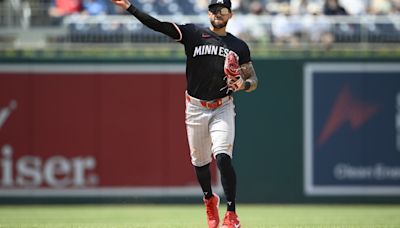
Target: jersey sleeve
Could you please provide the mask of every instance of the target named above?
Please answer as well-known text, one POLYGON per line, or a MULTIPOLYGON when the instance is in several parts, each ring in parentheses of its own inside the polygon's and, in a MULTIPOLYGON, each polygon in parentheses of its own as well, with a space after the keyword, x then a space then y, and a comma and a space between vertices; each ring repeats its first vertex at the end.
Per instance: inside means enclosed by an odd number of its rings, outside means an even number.
POLYGON ((246 63, 251 62, 251 56, 250 51, 248 45, 244 42, 242 42, 242 46, 241 50, 239 54, 239 64, 241 65, 246 63))
POLYGON ((127 10, 127 11, 137 18, 138 20, 146 26, 153 30, 164 34, 176 40, 180 40, 182 39, 182 35, 179 30, 176 24, 169 22, 163 22, 138 9, 132 5, 131 4, 127 10))
POLYGON ((182 44, 186 44, 190 43, 191 39, 192 36, 192 39, 195 32, 196 32, 196 28, 194 24, 185 24, 181 25, 175 25, 179 33, 180 33, 181 39, 176 39, 176 41, 182 43, 182 44))

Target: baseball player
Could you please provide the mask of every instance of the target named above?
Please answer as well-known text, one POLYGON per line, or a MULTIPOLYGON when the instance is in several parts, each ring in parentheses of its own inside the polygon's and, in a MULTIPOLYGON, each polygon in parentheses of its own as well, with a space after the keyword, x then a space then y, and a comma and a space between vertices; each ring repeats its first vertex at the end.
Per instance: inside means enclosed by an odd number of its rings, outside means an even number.
POLYGON ((207 29, 193 24, 179 24, 168 22, 162 22, 141 11, 127 0, 111 0, 117 5, 126 10, 148 27, 168 36, 184 45, 187 58, 186 72, 187 88, 185 93, 186 101, 186 127, 192 162, 200 185, 204 194, 203 198, 206 208, 208 227, 215 228, 220 224, 218 209, 220 199, 218 195, 212 192, 211 183, 211 176, 209 166, 214 156, 221 175, 221 180, 227 203, 227 210, 221 228, 239 228, 240 224, 236 211, 235 203, 236 193, 236 175, 231 162, 235 130, 235 114, 232 93, 242 90, 249 92, 256 89, 258 81, 256 74, 251 62, 250 52, 246 43, 226 31, 226 25, 232 16, 230 0, 210 0, 208 16, 211 24, 207 29))

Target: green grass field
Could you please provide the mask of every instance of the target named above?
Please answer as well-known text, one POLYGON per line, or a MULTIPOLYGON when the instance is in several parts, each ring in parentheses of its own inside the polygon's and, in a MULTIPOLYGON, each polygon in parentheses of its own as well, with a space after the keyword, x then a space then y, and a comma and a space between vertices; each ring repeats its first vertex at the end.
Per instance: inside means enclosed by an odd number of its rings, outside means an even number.
MULTIPOLYGON (((54 228, 128 228, 132 227, 139 228, 206 228, 204 208, 200 205, 94 205, 72 206, 0 206, 0 228, 33 228, 37 227, 54 228)), ((400 205, 284 205, 238 205, 238 212, 243 228, 259 228, 264 227, 289 228, 331 227, 340 228, 344 227, 361 228, 400 227, 400 205)), ((222 217, 225 208, 221 207, 220 213, 222 217)))

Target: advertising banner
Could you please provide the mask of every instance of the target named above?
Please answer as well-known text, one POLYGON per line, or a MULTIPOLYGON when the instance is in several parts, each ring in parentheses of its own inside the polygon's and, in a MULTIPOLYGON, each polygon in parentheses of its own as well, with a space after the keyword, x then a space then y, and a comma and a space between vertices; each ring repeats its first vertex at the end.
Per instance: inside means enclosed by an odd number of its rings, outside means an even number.
MULTIPOLYGON (((127 65, 121 64, 109 65, 21 65, 0 65, 0 196, 164 196, 201 195, 191 163, 185 128, 185 99, 184 95, 185 85, 184 65, 127 65)), ((214 177, 214 185, 218 184, 214 177)))
POLYGON ((306 195, 400 195, 400 64, 354 63, 311 63, 304 66, 304 186, 306 195))

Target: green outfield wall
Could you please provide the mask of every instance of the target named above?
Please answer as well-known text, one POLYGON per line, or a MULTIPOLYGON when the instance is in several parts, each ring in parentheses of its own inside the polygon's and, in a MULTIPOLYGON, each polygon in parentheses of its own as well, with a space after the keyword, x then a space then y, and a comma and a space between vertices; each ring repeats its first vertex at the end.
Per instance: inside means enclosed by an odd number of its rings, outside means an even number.
POLYGON ((235 152, 235 164, 237 168, 239 197, 246 201, 263 201, 298 200, 302 198, 302 97, 302 60, 259 60, 254 62, 259 80, 258 89, 252 93, 241 93, 236 96, 237 124, 235 152))
MULTIPOLYGON (((399 60, 387 59, 342 59, 266 59, 253 61, 259 78, 259 87, 253 94, 241 93, 236 96, 237 120, 237 130, 235 160, 239 182, 238 190, 240 199, 247 202, 345 202, 399 202, 399 190, 394 191, 396 196, 390 195, 383 196, 361 195, 307 196, 304 192, 304 137, 303 92, 303 81, 305 64, 316 63, 335 63, 339 64, 358 63, 364 64, 385 63, 400 64, 399 60)), ((387 134, 387 137, 395 137, 387 132, 381 132, 378 134, 387 134)))
MULTIPOLYGON (((390 191, 382 191, 385 193, 359 194, 355 193, 345 194, 306 194, 305 190, 304 121, 304 83, 305 65, 310 64, 335 64, 339 67, 343 64, 353 63, 358 65, 369 64, 388 64, 395 65, 400 64, 400 58, 371 57, 365 58, 330 58, 326 57, 321 59, 311 57, 306 59, 294 57, 288 59, 282 58, 258 58, 253 61, 259 80, 258 89, 252 93, 242 92, 235 94, 236 114, 236 138, 234 152, 234 160, 238 181, 238 201, 245 203, 325 203, 329 202, 338 203, 400 203, 400 195, 400 177, 397 173, 397 168, 391 169, 390 181, 387 187, 382 180, 378 180, 379 189, 388 187, 390 191)), ((178 202, 188 202, 199 201, 189 196, 180 197, 175 195, 171 198, 121 197, 71 197, 65 198, 61 196, 48 198, 44 197, 2 197, 0 201, 4 203, 17 202, 91 202, 175 202, 172 198, 179 198, 178 202)), ((2 64, 57 64, 61 63, 74 64, 88 64, 92 63, 111 64, 184 64, 184 59, 145 59, 102 61, 87 59, 62 61, 56 60, 35 61, 24 59, 26 60, 4 60, 2 64)), ((393 131, 377 130, 380 135, 396 138, 396 126, 393 126, 393 131)), ((400 150, 394 157, 392 167, 400 166, 400 150)))

